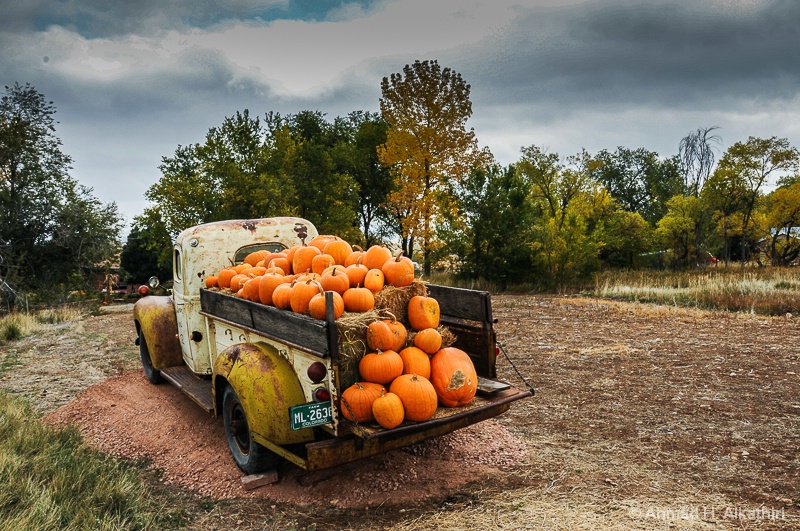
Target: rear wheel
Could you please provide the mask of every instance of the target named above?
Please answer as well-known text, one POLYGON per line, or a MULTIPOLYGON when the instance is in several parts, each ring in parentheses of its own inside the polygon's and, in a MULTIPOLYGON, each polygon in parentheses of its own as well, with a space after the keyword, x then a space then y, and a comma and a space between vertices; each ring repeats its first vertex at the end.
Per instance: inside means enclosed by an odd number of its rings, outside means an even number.
POLYGON ((140 328, 139 333, 138 341, 140 352, 140 356, 145 376, 152 384, 158 384, 162 382, 160 371, 154 368, 146 341, 142 331, 140 328))
POLYGON ((245 413, 240 400, 234 389, 228 384, 223 395, 223 418, 226 435, 232 455, 237 465, 243 472, 250 474, 261 472, 276 466, 279 460, 278 456, 252 439, 245 413))

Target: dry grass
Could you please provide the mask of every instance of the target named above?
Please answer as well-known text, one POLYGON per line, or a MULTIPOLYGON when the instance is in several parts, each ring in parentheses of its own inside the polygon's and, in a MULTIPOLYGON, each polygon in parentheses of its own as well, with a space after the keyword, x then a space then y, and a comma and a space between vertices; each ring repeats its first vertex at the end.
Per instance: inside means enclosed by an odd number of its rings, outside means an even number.
POLYGON ((592 296, 704 309, 711 309, 767 315, 778 315, 800 312, 800 270, 789 268, 756 268, 720 267, 705 270, 680 272, 656 271, 608 272, 597 275, 592 296))
POLYGON ((41 310, 34 313, 28 313, 16 312, 0 317, 0 342, 7 341, 16 341, 31 334, 44 329, 51 325, 78 320, 85 314, 79 307, 66 305, 59 307, 41 310))

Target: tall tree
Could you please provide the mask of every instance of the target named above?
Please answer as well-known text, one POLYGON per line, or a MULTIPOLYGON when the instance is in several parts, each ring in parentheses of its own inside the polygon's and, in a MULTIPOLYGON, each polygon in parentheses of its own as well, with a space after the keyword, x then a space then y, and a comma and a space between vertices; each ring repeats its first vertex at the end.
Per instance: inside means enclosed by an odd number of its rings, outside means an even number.
POLYGON ((529 181, 536 219, 532 223, 529 242, 535 267, 540 268, 542 279, 554 286, 565 285, 595 270, 599 265, 599 255, 603 248, 604 226, 613 210, 613 202, 609 192, 590 177, 589 169, 591 159, 586 152, 567 158, 567 164, 563 164, 557 154, 550 154, 535 146, 522 149, 522 157, 517 166, 522 175, 529 181))
POLYGON ((698 261, 701 251, 698 234, 703 234, 704 206, 701 199, 692 195, 678 195, 667 201, 668 212, 658 223, 656 233, 664 245, 672 249, 674 257, 674 266, 682 268, 690 267, 698 261))
POLYGON ((389 125, 386 143, 379 148, 379 158, 384 165, 393 169, 396 181, 395 190, 389 194, 388 202, 394 214, 404 250, 409 255, 417 242, 421 248, 425 271, 429 275, 431 267, 431 253, 440 245, 435 236, 436 221, 442 205, 453 203, 440 197, 453 189, 450 182, 463 180, 475 168, 488 164, 492 158, 487 149, 480 150, 473 129, 467 129, 466 123, 472 114, 472 105, 469 97, 471 88, 457 72, 440 66, 436 60, 425 60, 404 66, 402 73, 394 73, 382 80, 380 106, 382 116, 389 125))
POLYGON ((773 265, 788 266, 800 257, 800 179, 778 188, 769 195, 767 215, 767 222, 770 228, 769 249, 769 256, 773 265))
POLYGON ((530 227, 534 222, 530 183, 513 164, 505 168, 495 164, 474 170, 460 185, 457 192, 459 207, 445 225, 442 238, 446 243, 445 249, 454 262, 459 276, 472 280, 483 279, 494 282, 501 291, 513 284, 520 284, 529 280, 531 273, 531 254, 528 243, 530 227))
POLYGON ((601 151, 596 155, 590 168, 592 177, 602 183, 624 210, 637 213, 654 226, 666 212, 666 202, 673 196, 682 192, 683 184, 677 158, 661 160, 657 153, 641 148, 633 150, 619 146, 615 152, 601 151))
POLYGON ((720 170, 734 176, 739 181, 739 185, 743 191, 742 205, 741 236, 742 266, 750 255, 748 240, 748 233, 755 209, 763 187, 769 183, 770 178, 785 173, 790 173, 797 170, 800 163, 800 152, 789 144, 788 140, 775 137, 763 139, 750 136, 746 142, 738 142, 730 147, 722 157, 719 164, 720 170))
POLYGON ((363 232, 363 244, 367 247, 382 242, 387 235, 387 227, 391 220, 386 207, 386 200, 394 185, 390 171, 380 163, 378 156, 378 147, 386 143, 388 125, 379 114, 357 111, 348 115, 346 119, 341 119, 352 133, 352 138, 347 142, 342 142, 335 148, 334 157, 338 171, 351 175, 357 184, 358 192, 358 202, 357 209, 360 225, 363 232))
POLYGON ((114 256, 121 226, 116 204, 104 205, 91 195, 92 190, 81 186, 69 176, 71 158, 61 151, 61 141, 55 134, 55 106, 32 86, 16 84, 12 87, 5 87, 6 93, 0 101, 0 277, 23 288, 56 294, 53 285, 63 294, 72 289, 83 289, 93 265, 114 256))
POLYGON ((698 197, 703 186, 713 170, 715 159, 715 145, 721 144, 721 136, 712 133, 719 127, 713 126, 706 128, 699 128, 682 139, 679 144, 679 158, 684 174, 684 185, 687 194, 698 197))

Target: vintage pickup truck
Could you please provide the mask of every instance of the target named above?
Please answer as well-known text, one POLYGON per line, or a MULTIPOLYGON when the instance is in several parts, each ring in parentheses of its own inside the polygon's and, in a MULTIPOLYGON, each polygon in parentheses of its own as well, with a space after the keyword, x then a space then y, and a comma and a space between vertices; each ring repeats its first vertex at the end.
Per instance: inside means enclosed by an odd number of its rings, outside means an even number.
POLYGON ((276 251, 291 247, 318 234, 311 222, 300 218, 284 217, 207 223, 184 230, 175 240, 173 252, 173 287, 171 295, 142 297, 134 306, 133 314, 144 373, 151 383, 170 382, 210 413, 222 416, 229 446, 235 462, 248 475, 270 468, 283 458, 310 471, 330 467, 422 441, 502 414, 515 401, 532 395, 531 389, 520 390, 496 379, 495 365, 497 350, 489 293, 427 284, 430 295, 440 303, 442 324, 455 334, 455 346, 469 353, 480 379, 478 394, 469 405, 455 408, 439 407, 431 419, 424 422, 405 422, 393 429, 384 429, 375 424, 351 422, 342 416, 342 391, 353 382, 353 374, 345 374, 340 358, 340 340, 329 297, 327 319, 318 320, 206 288, 203 280, 223 267, 241 263, 249 253, 261 249, 276 251))

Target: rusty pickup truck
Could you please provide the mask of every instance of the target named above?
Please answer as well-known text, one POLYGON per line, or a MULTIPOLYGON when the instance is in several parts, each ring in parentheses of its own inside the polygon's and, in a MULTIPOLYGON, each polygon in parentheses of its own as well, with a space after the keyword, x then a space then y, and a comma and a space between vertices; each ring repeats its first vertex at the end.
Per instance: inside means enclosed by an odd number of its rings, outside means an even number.
POLYGON ((213 222, 186 229, 176 239, 173 248, 173 287, 171 295, 142 297, 134 306, 133 314, 144 374, 154 385, 165 381, 176 386, 210 414, 222 416, 229 448, 237 466, 249 475, 270 468, 283 458, 307 470, 324 469, 439 436, 504 413, 513 402, 532 395, 531 389, 520 389, 496 379, 495 362, 498 354, 489 293, 427 284, 428 293, 440 303, 442 324, 455 334, 455 345, 470 354, 480 379, 478 394, 469 405, 455 408, 440 407, 428 422, 405 422, 393 429, 348 421, 342 414, 341 394, 348 382, 340 363, 340 345, 330 299, 327 319, 318 320, 205 288, 204 278, 223 267, 238 264, 254 250, 280 251, 318 235, 314 226, 305 219, 290 217, 273 218, 213 222))

